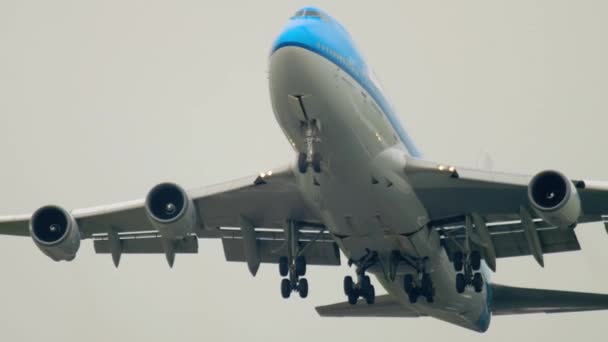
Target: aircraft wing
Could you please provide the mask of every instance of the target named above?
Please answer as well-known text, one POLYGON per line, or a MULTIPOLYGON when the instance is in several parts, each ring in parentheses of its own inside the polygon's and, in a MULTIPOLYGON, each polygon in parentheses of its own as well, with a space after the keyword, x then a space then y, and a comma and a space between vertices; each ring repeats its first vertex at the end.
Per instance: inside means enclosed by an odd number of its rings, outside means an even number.
MULTIPOLYGON (((308 264, 335 265, 340 263, 339 250, 321 223, 319 216, 310 209, 298 190, 294 174, 290 166, 239 179, 222 184, 185 191, 193 201, 199 225, 195 229, 194 234, 175 245, 175 253, 196 253, 198 249, 197 238, 216 238, 222 240, 226 259, 230 261, 246 261, 243 243, 243 221, 253 228, 259 255, 261 262, 278 262, 279 256, 287 255, 284 229, 288 218, 302 223, 299 239, 300 244, 315 241, 304 253, 308 264)), ((70 212, 78 224, 81 238, 94 240, 94 246, 97 253, 111 253, 110 236, 116 233, 121 242, 121 253, 164 253, 159 233, 153 226, 147 216, 143 198, 133 201, 99 207, 75 210, 70 212)), ((0 234, 6 235, 29 236, 29 222, 31 215, 0 217, 0 234)))
MULTIPOLYGON (((419 160, 409 160, 405 171, 418 196, 426 206, 430 216, 434 220, 459 216, 465 213, 477 212, 490 221, 507 221, 511 219, 519 219, 519 207, 529 203, 527 196, 528 185, 533 176, 527 175, 504 173, 474 169, 454 167, 438 163, 419 160)), ((601 215, 608 215, 608 182, 604 182, 584 180, 572 180, 576 186, 581 198, 583 213, 582 222, 601 221, 601 215)))
MULTIPOLYGON (((491 253, 497 258, 533 254, 542 265, 542 253, 549 253, 571 251, 580 249, 574 230, 556 226, 547 222, 531 209, 528 193, 528 185, 534 176, 503 173, 455 167, 428 161, 413 159, 406 162, 405 175, 429 213, 430 225, 438 229, 444 238, 443 242, 449 252, 463 248, 466 231, 466 218, 472 216, 478 218, 477 225, 487 225, 486 241, 491 240, 493 247, 491 253), (531 225, 535 231, 528 230, 531 225)), ((582 213, 577 223, 608 221, 608 183, 584 180, 570 180, 579 195, 582 213)), ((478 245, 484 244, 482 234, 477 234, 478 245)))

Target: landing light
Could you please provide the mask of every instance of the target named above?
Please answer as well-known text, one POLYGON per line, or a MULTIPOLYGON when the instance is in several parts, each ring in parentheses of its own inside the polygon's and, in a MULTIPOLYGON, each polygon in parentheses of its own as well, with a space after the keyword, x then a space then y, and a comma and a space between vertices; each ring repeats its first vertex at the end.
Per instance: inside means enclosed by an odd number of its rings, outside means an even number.
POLYGON ((273 172, 272 174, 272 171, 266 171, 268 172, 264 172, 260 173, 259 177, 264 178, 268 176, 268 177, 272 176, 273 172))

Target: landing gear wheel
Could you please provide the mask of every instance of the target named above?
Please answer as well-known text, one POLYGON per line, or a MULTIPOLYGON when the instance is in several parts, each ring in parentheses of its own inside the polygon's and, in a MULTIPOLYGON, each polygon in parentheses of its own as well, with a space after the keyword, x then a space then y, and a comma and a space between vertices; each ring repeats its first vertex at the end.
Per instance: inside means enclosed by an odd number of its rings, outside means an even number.
POLYGON ((418 291, 419 292, 417 288, 413 288, 408 294, 409 303, 414 304, 417 302, 419 295, 418 291))
POLYGON ((350 296, 350 294, 354 292, 354 284, 353 280, 351 276, 345 276, 344 281, 344 291, 345 295, 350 296))
POLYGON ((412 293, 412 292, 414 289, 414 278, 412 274, 406 274, 404 277, 404 291, 408 294, 412 293))
POLYGON ((308 294, 308 283, 306 278, 301 278, 298 284, 298 291, 301 298, 306 298, 308 294))
POLYGON ((312 156, 312 166, 315 173, 320 173, 321 171, 321 156, 318 152, 314 152, 312 156))
POLYGON ((305 153, 299 153, 297 163, 299 172, 303 174, 307 172, 306 171, 308 167, 307 157, 305 153))
POLYGON ((366 275, 362 277, 361 282, 361 288, 364 293, 368 292, 367 291, 371 286, 371 280, 369 276, 366 275))
POLYGON ((481 255, 479 251, 473 251, 470 256, 471 262, 471 266, 474 271, 478 271, 480 269, 481 265, 481 255))
POLYGON ((291 291, 291 284, 289 280, 290 279, 282 279, 281 284, 281 293, 283 298, 286 299, 290 297, 291 291))
POLYGON ((375 303, 375 289, 373 285, 370 285, 370 286, 367 290, 365 297, 367 304, 371 305, 375 303))
POLYGON ((426 297, 433 297, 434 293, 434 290, 432 281, 430 275, 425 273, 422 277, 421 284, 421 294, 426 297))
POLYGON ((434 287, 429 275, 425 274, 422 279, 421 284, 421 293, 426 299, 428 303, 433 303, 434 301, 434 296, 435 294, 434 287))
POLYGON ((456 272, 460 272, 463 270, 464 264, 464 256, 462 252, 455 252, 453 256, 453 260, 454 268, 456 272))
POLYGON ((356 291, 352 291, 348 296, 348 303, 352 305, 358 304, 357 303, 358 297, 358 293, 357 295, 356 291))
POLYGON ((479 293, 482 292, 483 288, 483 278, 481 273, 475 273, 473 279, 472 284, 475 290, 475 292, 479 293))
POLYGON ((279 270, 281 277, 285 277, 287 276, 289 271, 288 258, 284 256, 283 256, 279 258, 279 270))
POLYGON ((304 256, 300 255, 301 256, 296 257, 295 262, 295 267, 296 275, 299 276, 304 276, 306 273, 306 260, 304 256))
POLYGON ((459 272, 456 276, 456 289, 459 294, 460 294, 464 293, 466 286, 466 282, 464 274, 460 273, 459 272))

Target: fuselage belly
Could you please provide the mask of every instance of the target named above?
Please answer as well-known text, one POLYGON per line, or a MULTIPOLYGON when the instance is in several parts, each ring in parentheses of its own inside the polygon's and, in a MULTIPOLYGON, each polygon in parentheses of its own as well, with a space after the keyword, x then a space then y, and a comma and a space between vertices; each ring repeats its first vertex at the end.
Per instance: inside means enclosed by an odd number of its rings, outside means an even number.
MULTIPOLYGON (((306 151, 305 123, 313 120, 318 128, 317 150, 322 155, 323 171, 300 173, 295 171, 300 189, 310 206, 317 211, 347 257, 356 260, 370 250, 377 252, 383 260, 388 260, 394 251, 428 260, 427 271, 433 276, 436 295, 434 303, 419 302, 412 306, 421 313, 475 330, 485 331, 489 324, 489 318, 486 288, 482 294, 474 294, 471 289, 459 295, 454 288, 455 271, 445 251, 440 245, 438 233, 425 227, 428 220, 427 212, 408 183, 385 165, 397 156, 411 157, 419 154, 400 126, 395 127, 393 113, 387 113, 387 101, 378 94, 379 88, 371 79, 360 75, 370 73, 361 57, 351 55, 355 49, 346 33, 338 28, 330 35, 315 35, 314 25, 328 25, 332 23, 290 23, 276 42, 270 58, 270 92, 274 113, 289 142, 296 151, 306 151)), ((403 275, 414 270, 406 265, 401 265, 393 278, 387 276, 386 268, 376 267, 370 269, 388 292, 405 305, 411 305, 403 288, 403 275)))

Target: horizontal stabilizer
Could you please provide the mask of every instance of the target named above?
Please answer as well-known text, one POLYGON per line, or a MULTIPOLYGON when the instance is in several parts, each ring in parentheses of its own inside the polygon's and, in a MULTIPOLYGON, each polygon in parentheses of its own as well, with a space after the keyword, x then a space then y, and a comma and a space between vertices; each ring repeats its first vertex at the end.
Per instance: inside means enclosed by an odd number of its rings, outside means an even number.
POLYGON ((493 315, 509 315, 539 313, 557 313, 587 311, 600 310, 608 310, 608 294, 601 294, 550 290, 513 287, 493 284, 492 287, 492 311, 493 315))
POLYGON ((362 300, 356 305, 352 305, 347 302, 338 303, 329 305, 316 307, 316 310, 320 316, 325 317, 411 317, 420 317, 421 315, 396 301, 389 295, 384 295, 380 296, 377 296, 374 305, 368 305, 362 300))

